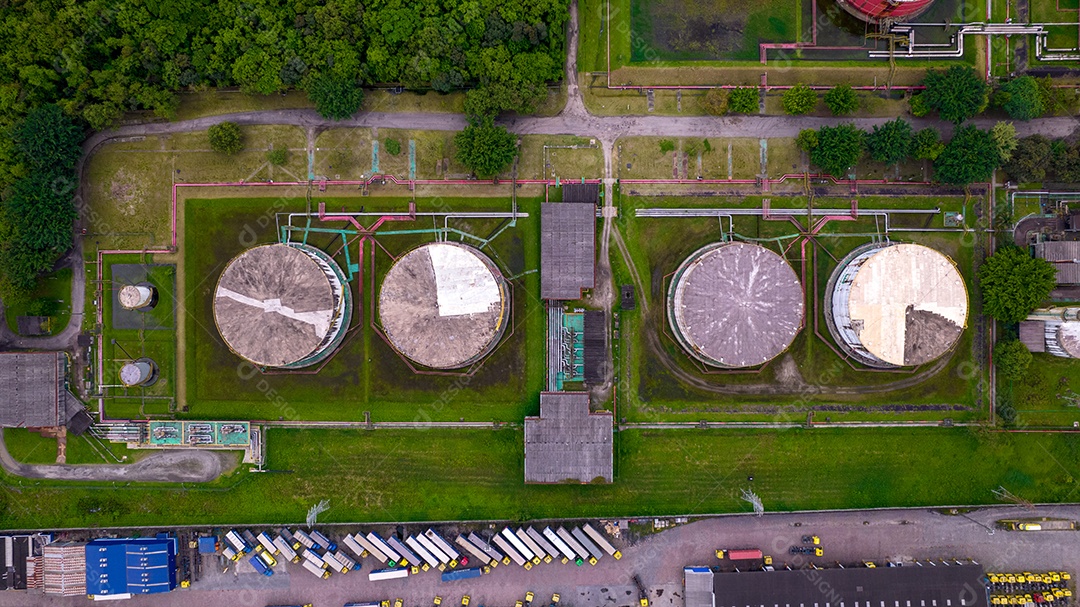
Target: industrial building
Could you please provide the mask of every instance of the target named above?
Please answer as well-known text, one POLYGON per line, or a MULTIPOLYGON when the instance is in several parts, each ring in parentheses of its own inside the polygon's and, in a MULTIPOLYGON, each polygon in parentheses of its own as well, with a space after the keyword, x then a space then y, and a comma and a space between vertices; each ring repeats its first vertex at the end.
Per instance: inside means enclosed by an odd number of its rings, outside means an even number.
POLYGON ((705 246, 688 257, 674 274, 669 289, 667 307, 669 325, 677 342, 693 357, 710 366, 729 368, 749 367, 763 364, 785 351, 802 328, 805 312, 804 291, 793 269, 780 255, 759 245, 739 242, 722 242, 705 246))
POLYGON ((176 538, 163 535, 153 538, 98 539, 85 545, 86 577, 86 593, 90 598, 105 600, 130 597, 141 594, 152 594, 172 591, 177 585, 177 562, 178 544, 176 538))
POLYGON ((546 203, 541 204, 541 298, 545 300, 576 300, 581 298, 584 290, 593 289, 595 282, 595 239, 598 186, 586 184, 581 186, 563 186, 564 202, 546 203))
POLYGON ((749 606, 830 607, 985 607, 988 603, 983 567, 975 564, 961 565, 944 566, 862 567, 826 569, 813 568, 771 571, 717 572, 707 567, 688 567, 684 569, 685 607, 745 607, 749 606))
POLYGON ((441 242, 426 244, 414 249, 397 259, 385 276, 380 287, 378 307, 380 325, 392 347, 407 358, 424 367, 435 369, 456 369, 471 365, 489 354, 499 342, 509 322, 511 307, 511 297, 509 285, 496 265, 478 249, 458 243, 441 242))
POLYGON ((1080 307, 1055 307, 1033 311, 1019 326, 1019 340, 1033 353, 1046 353, 1065 358, 1080 358, 1080 307))
POLYGON ((1080 284, 1080 241, 1047 241, 1033 244, 1035 256, 1051 263, 1057 271, 1056 280, 1058 285, 1073 285, 1080 284))
POLYGON ((826 320, 833 338, 845 352, 861 363, 875 368, 893 368, 918 365, 937 359, 953 347, 966 327, 968 308, 968 295, 964 279, 950 258, 921 244, 873 243, 857 248, 841 261, 831 277, 826 292, 826 320))
POLYGON ((90 427, 93 421, 82 402, 67 389, 68 360, 64 352, 0 352, 0 386, 4 386, 4 398, 0 399, 0 427, 13 428, 26 428, 45 431, 54 430, 65 427, 67 432, 78 435, 90 427))
POLYGON ((219 333, 230 350, 240 357, 260 367, 293 369, 314 365, 328 358, 341 342, 351 321, 352 307, 351 293, 341 269, 327 254, 313 247, 294 243, 263 245, 247 250, 229 263, 218 280, 213 303, 214 317, 219 333))
POLYGON ((541 392, 540 397, 540 416, 525 418, 525 482, 530 483, 558 483, 571 480, 587 483, 596 481, 613 482, 613 415, 609 412, 590 413, 588 392, 541 392))
POLYGON ((884 21, 900 22, 912 20, 930 8, 935 0, 838 0, 839 5, 850 14, 861 20, 873 23, 880 23, 884 21))

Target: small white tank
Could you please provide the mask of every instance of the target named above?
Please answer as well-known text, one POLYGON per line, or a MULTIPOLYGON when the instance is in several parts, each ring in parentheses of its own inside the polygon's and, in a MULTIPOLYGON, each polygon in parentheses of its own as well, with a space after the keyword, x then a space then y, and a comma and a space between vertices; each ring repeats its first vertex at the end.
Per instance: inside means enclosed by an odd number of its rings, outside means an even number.
POLYGON ((156 379, 157 374, 156 364, 150 359, 143 358, 138 360, 125 363, 120 370, 119 377, 122 384, 128 387, 146 386, 152 384, 156 379))
POLYGON ((154 300, 155 290, 152 286, 144 285, 126 285, 120 289, 118 296, 119 303, 124 308, 130 310, 138 310, 152 305, 154 300))

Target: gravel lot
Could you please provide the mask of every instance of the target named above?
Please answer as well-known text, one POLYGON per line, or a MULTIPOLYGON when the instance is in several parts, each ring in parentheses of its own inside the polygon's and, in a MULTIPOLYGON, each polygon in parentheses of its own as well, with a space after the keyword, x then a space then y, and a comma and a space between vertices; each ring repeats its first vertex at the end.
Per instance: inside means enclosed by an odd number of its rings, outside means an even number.
MULTIPOLYGON (((405 580, 369 583, 363 570, 321 581, 296 565, 278 566, 276 575, 269 579, 250 572, 222 574, 215 564, 207 561, 202 579, 191 589, 155 597, 138 597, 122 604, 132 607, 254 607, 311 603, 316 607, 341 607, 345 602, 403 598, 406 607, 428 607, 436 593, 444 598, 444 607, 458 607, 462 594, 471 594, 473 606, 508 607, 530 590, 536 592, 536 606, 545 607, 552 592, 559 592, 566 607, 633 607, 637 600, 631 577, 638 573, 648 588, 653 607, 682 607, 681 568, 687 565, 719 565, 713 553, 716 548, 757 547, 774 556, 777 566, 805 564, 787 552, 805 534, 820 535, 826 556, 816 561, 823 565, 856 563, 862 560, 972 558, 992 570, 1031 570, 1062 569, 1080 573, 1080 532, 988 532, 985 526, 999 519, 1032 516, 1080 519, 1080 506, 1039 507, 1034 513, 1013 507, 980 509, 965 516, 951 516, 928 510, 901 510, 767 515, 763 517, 727 516, 700 520, 656 533, 625 549, 621 561, 605 557, 595 566, 541 564, 528 571, 515 566, 499 566, 489 576, 464 582, 442 583, 433 571, 405 580)), ((0 606, 65 606, 90 604, 86 598, 48 598, 38 594, 0 592, 0 606)), ((372 568, 373 560, 365 559, 364 572, 372 568)))

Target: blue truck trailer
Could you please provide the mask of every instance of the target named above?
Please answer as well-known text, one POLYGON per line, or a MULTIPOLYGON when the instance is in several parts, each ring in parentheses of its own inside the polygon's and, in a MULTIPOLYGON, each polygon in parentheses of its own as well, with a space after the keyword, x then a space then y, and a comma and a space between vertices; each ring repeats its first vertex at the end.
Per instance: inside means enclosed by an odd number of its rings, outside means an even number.
POLYGON ((467 568, 465 569, 457 569, 443 572, 441 578, 443 582, 455 581, 480 577, 483 571, 479 568, 467 568))

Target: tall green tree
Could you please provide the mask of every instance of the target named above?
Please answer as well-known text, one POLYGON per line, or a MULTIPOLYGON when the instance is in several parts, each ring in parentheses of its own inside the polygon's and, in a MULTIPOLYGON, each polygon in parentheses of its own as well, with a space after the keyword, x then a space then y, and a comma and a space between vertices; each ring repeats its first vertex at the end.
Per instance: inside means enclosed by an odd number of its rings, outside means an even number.
POLYGON ((73 223, 76 217, 74 197, 78 181, 75 169, 81 150, 82 130, 55 104, 45 104, 32 110, 10 129, 13 153, 11 161, 24 169, 22 176, 12 182, 0 205, 0 297, 9 302, 28 299, 41 273, 49 271, 57 260, 71 247, 73 239, 73 223))
POLYGON ((1007 112, 1010 117, 1019 120, 1030 120, 1041 117, 1046 110, 1044 96, 1037 80, 1032 76, 1024 75, 1004 83, 995 96, 995 102, 1007 112))
POLYGON ((925 90, 918 96, 928 107, 938 112, 942 119, 958 125, 981 112, 987 107, 989 96, 989 85, 981 79, 973 68, 962 66, 953 66, 943 71, 929 70, 924 79, 925 90))
POLYGON ((913 133, 911 124, 899 117, 880 126, 875 126, 872 131, 867 137, 867 147, 873 159, 888 165, 896 164, 907 158, 912 147, 913 133))
POLYGON ((355 79, 333 73, 326 73, 312 76, 307 85, 307 93, 309 98, 315 106, 317 112, 325 118, 333 120, 344 120, 350 117, 359 110, 363 102, 364 92, 355 79))
POLYGON ((210 148, 217 152, 229 155, 233 155, 238 153, 243 150, 245 146, 241 129, 235 122, 226 121, 210 126, 207 132, 210 148))
POLYGON ((852 114, 858 109, 860 104, 857 93, 848 85, 844 84, 831 88, 824 96, 824 100, 826 105, 834 116, 840 116, 852 114))
POLYGON ((994 345, 993 363, 999 375, 1004 379, 1014 381, 1023 378, 1033 358, 1032 354, 1023 343, 1016 339, 1000 340, 994 345))
POLYGON ((493 125, 490 118, 479 122, 472 123, 454 137, 454 142, 457 149, 455 158, 481 178, 488 178, 496 176, 510 165, 517 153, 515 136, 502 127, 493 125))
POLYGON ((989 181, 994 171, 1001 163, 997 144, 990 133, 969 125, 957 129, 954 135, 934 162, 935 175, 938 181, 949 184, 965 186, 972 183, 989 181))
POLYGON ((800 83, 785 91, 782 97, 782 102, 785 112, 790 115, 800 115, 805 114, 813 110, 817 103, 817 93, 808 86, 800 83))
POLYGON ((1056 283, 1056 270, 1049 262, 1031 256, 1025 251, 1013 245, 1005 245, 987 258, 978 271, 979 283, 983 298, 983 311, 1003 323, 1015 323, 1024 319, 1049 296, 1056 283))
POLYGON ((752 114, 758 113, 759 109, 759 93, 756 88, 748 87, 737 87, 731 91, 728 100, 728 109, 731 113, 752 114))
POLYGON ((1051 142, 1045 137, 1040 134, 1018 139, 1017 146, 1003 168, 1016 183, 1041 182, 1046 178, 1047 170, 1053 163, 1053 153, 1051 142))
POLYGON ((927 127, 918 131, 913 135, 912 144, 911 155, 917 159, 922 160, 935 160, 941 153, 944 149, 944 144, 940 140, 940 133, 932 127, 927 127))
POLYGON ((991 128, 991 136, 995 143, 1000 161, 1003 163, 1008 161, 1018 144, 1017 134, 1015 127, 1011 122, 999 121, 991 128))
POLYGON ((17 151, 31 172, 48 171, 67 171, 74 168, 81 154, 80 144, 83 138, 83 130, 64 114, 60 107, 55 104, 45 104, 34 109, 13 128, 11 135, 17 151))
POLYGON ((850 168, 857 164, 863 152, 865 133, 857 128, 852 124, 844 124, 834 127, 822 127, 818 133, 818 143, 810 152, 810 161, 823 171, 836 177, 842 178, 846 176, 850 168))

